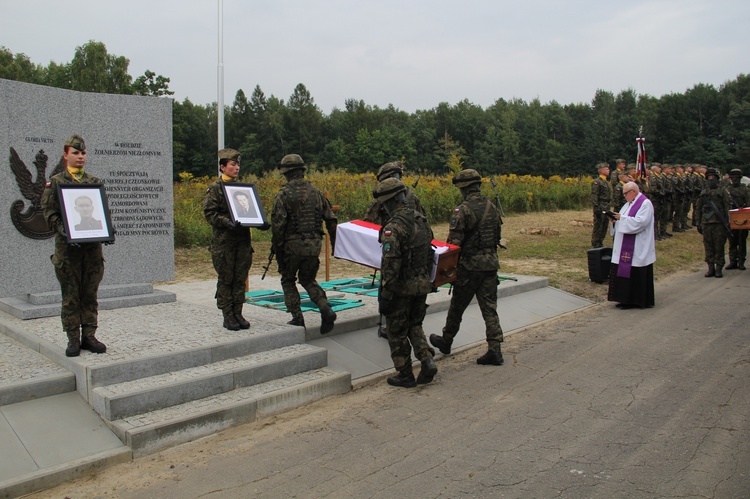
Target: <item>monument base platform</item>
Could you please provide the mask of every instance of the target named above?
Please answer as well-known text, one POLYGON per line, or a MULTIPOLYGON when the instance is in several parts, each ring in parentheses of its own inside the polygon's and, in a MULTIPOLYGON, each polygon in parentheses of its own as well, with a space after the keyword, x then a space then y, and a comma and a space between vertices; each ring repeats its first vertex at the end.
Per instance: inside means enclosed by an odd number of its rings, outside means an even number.
MULTIPOLYGON (((144 283, 121 285, 106 285, 100 286, 98 296, 99 310, 108 310, 154 304, 176 302, 176 294, 170 292, 154 289, 152 284, 144 283)), ((60 314, 60 307, 62 299, 59 291, 54 292, 34 293, 14 297, 0 298, 0 310, 24 320, 56 316, 60 314)))

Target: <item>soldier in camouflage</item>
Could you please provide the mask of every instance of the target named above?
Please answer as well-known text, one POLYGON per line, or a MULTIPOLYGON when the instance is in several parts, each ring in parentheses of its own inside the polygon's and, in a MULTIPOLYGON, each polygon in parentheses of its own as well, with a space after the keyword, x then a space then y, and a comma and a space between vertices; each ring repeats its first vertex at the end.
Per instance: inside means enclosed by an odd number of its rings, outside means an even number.
MULTIPOLYGON (((234 220, 228 206, 223 185, 237 181, 240 169, 240 153, 236 150, 227 148, 219 151, 220 178, 208 187, 204 201, 203 210, 205 218, 212 228, 213 236, 210 248, 213 265, 217 273, 217 287, 215 296, 218 308, 222 311, 224 328, 234 331, 250 328, 250 324, 243 316, 242 312, 245 301, 246 281, 252 262, 253 249, 251 245, 251 237, 250 228, 242 226, 239 221, 234 220)), ((266 223, 259 228, 266 231, 271 226, 266 223)))
POLYGON ((614 190, 620 181, 620 175, 626 173, 626 161, 623 159, 617 159, 615 162, 616 166, 614 170, 610 174, 609 180, 614 190))
POLYGON ((591 200, 593 207, 593 226, 591 243, 593 248, 598 248, 603 247, 604 238, 608 232, 609 226, 609 218, 602 212, 611 210, 611 206, 613 194, 612 187, 608 179, 609 173, 609 165, 606 163, 597 164, 598 176, 591 184, 591 200))
POLYGON ((287 309, 293 317, 289 324, 305 327, 305 323, 301 309, 300 296, 296 285, 297 277, 312 301, 319 307, 322 322, 319 333, 326 334, 333 329, 336 316, 329 304, 325 292, 315 280, 320 264, 319 260, 324 234, 322 227, 324 221, 330 238, 332 249, 335 245, 337 222, 328 199, 304 177, 305 163, 298 154, 289 154, 282 158, 279 169, 288 181, 276 195, 272 212, 272 248, 276 255, 287 309))
MULTIPOLYGON (((375 199, 370 204, 363 218, 366 222, 376 223, 382 226, 391 217, 383 207, 381 202, 375 199)), ((401 180, 404 172, 403 163, 399 161, 386 163, 379 168, 376 175, 377 179, 379 183, 388 178, 393 178, 401 180)), ((414 191, 406 187, 405 194, 405 205, 411 209, 414 209, 426 216, 426 213, 414 191)), ((387 338, 387 326, 383 324, 381 319, 378 330, 378 337, 387 338)))
POLYGON ((459 330, 463 314, 475 295, 485 323, 488 351, 476 360, 479 365, 503 365, 501 349, 503 334, 497 312, 497 287, 499 283, 497 273, 499 266, 497 251, 501 235, 501 220, 496 206, 480 193, 481 177, 477 170, 467 169, 460 172, 454 177, 453 183, 460 189, 464 202, 455 209, 451 219, 447 242, 460 246, 461 250, 456 279, 453 285, 453 293, 442 336, 432 334, 429 341, 444 354, 449 354, 453 340, 459 330))
POLYGON ((670 237, 674 235, 670 232, 666 232, 667 228, 674 220, 674 213, 675 201, 677 196, 676 187, 677 182, 675 179, 674 166, 666 163, 662 167, 662 180, 664 184, 664 203, 665 209, 663 215, 662 221, 664 224, 664 234, 661 236, 670 237))
MULTIPOLYGON (((730 262, 725 269, 733 269, 746 270, 745 263, 747 252, 748 229, 741 230, 733 229, 731 235, 729 242, 729 256, 730 262)), ((750 188, 741 182, 743 172, 739 169, 732 169, 729 173, 730 184, 726 187, 731 199, 731 209, 737 209, 750 206, 750 188)))
POLYGON ((389 385, 409 388, 431 382, 437 372, 432 351, 427 342, 422 326, 426 311, 426 296, 433 289, 430 277, 432 266, 432 230, 425 216, 405 204, 406 188, 402 182, 394 177, 382 181, 373 192, 373 196, 381 205, 388 215, 388 219, 381 229, 380 240, 382 247, 381 271, 382 277, 379 298, 380 313, 386 317, 388 329, 387 335, 393 363, 397 374, 386 379, 389 385), (420 375, 415 379, 412 368, 411 351, 421 363, 420 375))
POLYGON ((45 188, 41 201, 44 215, 51 230, 55 232, 55 251, 51 258, 61 289, 62 298, 61 315, 62 326, 68 338, 68 344, 64 355, 70 357, 79 356, 81 348, 98 354, 106 352, 106 346, 95 337, 98 324, 98 288, 103 277, 104 267, 102 244, 98 242, 76 243, 68 243, 63 220, 57 186, 61 184, 101 184, 100 180, 84 171, 87 156, 85 142, 79 135, 73 135, 65 142, 63 157, 67 164, 66 170, 51 177, 45 188))
POLYGON ((696 206, 696 220, 698 224, 698 232, 702 234, 703 238, 705 254, 705 260, 708 266, 708 270, 704 277, 723 277, 722 269, 725 262, 725 243, 728 235, 727 222, 726 218, 731 207, 731 199, 727 190, 720 185, 720 173, 714 168, 709 168, 706 172, 706 186, 699 197, 696 206))
MULTIPOLYGON (((378 170, 376 177, 379 183, 388 178, 395 178, 401 180, 404 171, 403 164, 399 161, 385 163, 378 170)), ((374 200, 369 206, 363 219, 364 220, 371 223, 377 223, 382 226, 386 222, 389 217, 378 200, 374 200)), ((405 193, 405 204, 411 209, 415 209, 424 215, 427 215, 419 200, 413 191, 407 187, 405 193)))

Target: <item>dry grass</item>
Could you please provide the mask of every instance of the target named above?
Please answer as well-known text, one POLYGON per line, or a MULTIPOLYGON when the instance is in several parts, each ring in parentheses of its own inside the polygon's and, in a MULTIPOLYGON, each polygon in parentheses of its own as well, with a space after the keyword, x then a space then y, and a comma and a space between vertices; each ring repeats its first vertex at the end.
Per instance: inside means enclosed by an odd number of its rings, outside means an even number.
MULTIPOLYGON (((507 241, 508 250, 500 250, 501 273, 543 276, 549 277, 551 286, 596 302, 606 300, 606 284, 591 283, 588 278, 587 257, 586 250, 590 248, 591 225, 591 214, 589 210, 532 213, 510 216, 504 219, 503 236, 507 241), (542 234, 533 234, 530 229, 541 229, 542 234)), ((703 250, 701 236, 694 230, 678 234, 668 240, 657 243, 657 261, 654 267, 656 281, 662 280, 679 273, 697 271, 703 264, 703 250)), ((189 282, 215 279, 215 274, 207 248, 175 249, 175 282, 189 282)), ((357 277, 372 274, 369 268, 338 259, 329 258, 328 278, 357 277)), ((271 243, 266 241, 255 241, 253 245, 255 251, 251 275, 262 275, 271 243)), ((447 224, 438 224, 433 227, 436 239, 445 240, 448 230, 447 224)), ((277 267, 274 262, 266 279, 278 279, 277 267)), ((326 268, 322 257, 319 280, 326 280, 326 268)))

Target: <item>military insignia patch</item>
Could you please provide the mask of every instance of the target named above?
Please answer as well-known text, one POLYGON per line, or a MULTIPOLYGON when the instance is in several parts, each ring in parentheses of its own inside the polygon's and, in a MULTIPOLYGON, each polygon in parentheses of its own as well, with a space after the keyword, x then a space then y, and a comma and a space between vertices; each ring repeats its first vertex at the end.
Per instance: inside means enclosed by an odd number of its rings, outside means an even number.
POLYGON ((390 230, 386 230, 385 232, 384 230, 384 234, 387 238, 388 237, 392 235, 392 231, 390 230))
POLYGON ((383 246, 383 253, 387 253, 389 252, 391 248, 391 244, 389 243, 385 243, 383 246))

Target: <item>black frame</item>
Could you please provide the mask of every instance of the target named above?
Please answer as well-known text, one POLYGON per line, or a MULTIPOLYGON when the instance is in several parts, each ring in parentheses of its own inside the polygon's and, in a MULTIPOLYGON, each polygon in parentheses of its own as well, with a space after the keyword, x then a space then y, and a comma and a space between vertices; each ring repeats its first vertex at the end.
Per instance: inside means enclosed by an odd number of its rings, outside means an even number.
POLYGON ((57 184, 57 194, 64 226, 67 236, 67 243, 109 242, 115 240, 114 233, 106 192, 102 184, 57 184), (93 218, 101 217, 102 229, 76 229, 76 220, 82 219, 75 209, 75 199, 81 196, 87 196, 92 199, 94 210, 92 214, 93 218))
POLYGON ((251 183, 246 183, 233 182, 229 183, 221 183, 228 209, 232 219, 240 222, 242 226, 251 227, 258 227, 267 223, 265 214, 256 185, 251 183), (235 201, 234 196, 238 193, 242 193, 246 195, 250 201, 250 209, 255 212, 255 215, 245 216, 241 216, 235 201))

